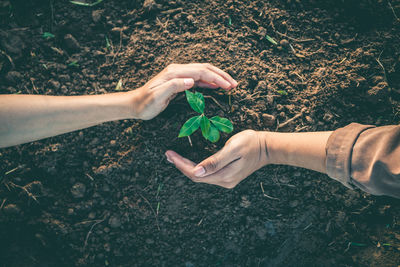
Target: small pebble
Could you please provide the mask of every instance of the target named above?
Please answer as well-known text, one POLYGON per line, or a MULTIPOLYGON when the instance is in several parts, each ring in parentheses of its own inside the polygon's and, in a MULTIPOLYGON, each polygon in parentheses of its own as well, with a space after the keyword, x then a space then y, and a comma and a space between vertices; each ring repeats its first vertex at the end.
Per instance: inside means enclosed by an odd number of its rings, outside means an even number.
POLYGON ((121 226, 121 222, 119 218, 115 216, 112 216, 109 220, 109 224, 111 228, 119 228, 121 226))
POLYGON ((71 192, 74 198, 83 198, 85 194, 86 190, 86 186, 82 183, 81 183, 77 182, 79 183, 74 184, 72 188, 71 187, 71 192))
POLYGON ((284 47, 285 47, 289 46, 289 44, 288 40, 284 39, 283 38, 280 42, 280 45, 284 47))

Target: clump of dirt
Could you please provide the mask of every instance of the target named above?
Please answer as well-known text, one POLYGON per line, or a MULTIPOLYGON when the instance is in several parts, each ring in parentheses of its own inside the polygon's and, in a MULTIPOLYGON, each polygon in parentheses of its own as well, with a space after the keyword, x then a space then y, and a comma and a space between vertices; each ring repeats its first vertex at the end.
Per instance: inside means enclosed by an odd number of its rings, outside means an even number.
MULTIPOLYGON (((193 145, 177 136, 180 128, 192 111, 183 96, 178 96, 161 115, 150 121, 119 121, 32 143, 0 150, 0 205, 0 261, 5 266, 63 265, 161 266, 311 266, 394 266, 399 263, 400 233, 398 200, 351 191, 321 174, 291 167, 270 166, 257 171, 233 190, 192 183, 165 161, 164 152, 172 148, 197 162, 221 148, 230 135, 224 135, 216 145, 207 142, 197 133, 192 137, 193 145)), ((229 72, 240 84, 229 97, 221 91, 197 89, 206 95, 207 112, 228 118, 234 122, 235 133, 245 129, 277 131, 309 131, 332 130, 352 122, 381 125, 399 123, 400 59, 400 4, 395 1, 211 1, 104 1, 92 7, 75 6, 68 1, 3 1, 0 5, 0 92, 61 95, 98 94, 115 91, 121 79, 123 91, 138 88, 170 63, 209 62, 229 72), (43 38, 45 31, 54 34, 54 38, 43 38), (267 34, 276 42, 268 41, 267 34)))

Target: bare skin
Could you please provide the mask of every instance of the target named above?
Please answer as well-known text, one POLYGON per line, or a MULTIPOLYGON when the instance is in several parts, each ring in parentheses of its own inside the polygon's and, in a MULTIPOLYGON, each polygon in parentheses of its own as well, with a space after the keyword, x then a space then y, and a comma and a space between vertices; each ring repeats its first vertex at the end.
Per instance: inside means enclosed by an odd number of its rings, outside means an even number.
POLYGON ((180 92, 187 90, 195 85, 212 89, 219 88, 229 90, 237 86, 237 82, 228 74, 216 67, 209 64, 193 63, 195 64, 171 64, 148 82, 142 87, 128 92, 85 96, 55 96, 33 95, 0 95, 0 147, 6 147, 37 140, 93 126, 104 122, 125 119, 139 119, 148 120, 154 118, 167 107, 170 101, 180 92))
POLYGON ((280 164, 301 167, 324 173, 326 173, 325 160, 326 162, 326 154, 325 149, 328 139, 332 132, 287 133, 267 132, 259 132, 251 130, 247 130, 237 134, 230 138, 223 148, 215 154, 197 164, 185 158, 173 151, 167 151, 166 156, 169 162, 173 163, 180 171, 194 182, 198 182, 212 184, 227 188, 233 188, 248 176, 262 167, 271 164, 280 164))

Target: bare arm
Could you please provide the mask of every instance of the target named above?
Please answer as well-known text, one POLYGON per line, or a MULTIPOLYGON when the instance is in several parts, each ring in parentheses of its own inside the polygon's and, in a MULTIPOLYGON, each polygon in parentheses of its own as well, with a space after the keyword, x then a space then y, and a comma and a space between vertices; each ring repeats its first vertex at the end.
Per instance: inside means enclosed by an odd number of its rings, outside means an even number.
POLYGON ((269 164, 280 164, 301 167, 325 173, 350 188, 357 188, 375 195, 385 195, 400 198, 400 126, 393 125, 377 127, 354 123, 331 132, 285 133, 267 132, 259 132, 248 130, 238 133, 227 142, 223 149, 196 165, 196 164, 172 151, 166 151, 167 159, 171 162, 187 176, 194 181, 214 184, 228 188, 233 188, 250 174, 262 167, 269 164))
POLYGON ((40 139, 88 127, 109 121, 124 119, 139 119, 148 120, 153 118, 165 109, 171 100, 180 92, 187 90, 195 85, 213 89, 221 87, 227 91, 237 86, 237 82, 227 73, 209 64, 194 63, 181 65, 175 64, 170 65, 143 86, 130 92, 85 96, 54 96, 32 95, 0 95, 0 147, 6 147, 40 139))
POLYGON ((326 146, 328 139, 332 132, 328 131, 326 132, 289 133, 265 132, 261 132, 262 139, 266 144, 266 149, 268 161, 269 164, 282 164, 305 168, 317 171, 322 173, 326 173, 326 146))
POLYGON ((327 168, 325 167, 326 155, 325 148, 331 132, 289 133, 263 132, 258 132, 251 130, 246 130, 235 135, 227 142, 223 149, 198 164, 196 164, 172 151, 166 151, 167 159, 171 162, 187 176, 196 182, 201 182, 219 185, 228 188, 232 188, 249 175, 258 169, 269 164, 282 164, 306 168, 325 173, 327 168))
POLYGON ((4 147, 32 141, 72 131, 89 127, 103 122, 123 119, 132 118, 132 112, 131 103, 133 99, 129 93, 117 93, 113 94, 86 96, 54 96, 32 95, 0 95, 0 147, 4 147))

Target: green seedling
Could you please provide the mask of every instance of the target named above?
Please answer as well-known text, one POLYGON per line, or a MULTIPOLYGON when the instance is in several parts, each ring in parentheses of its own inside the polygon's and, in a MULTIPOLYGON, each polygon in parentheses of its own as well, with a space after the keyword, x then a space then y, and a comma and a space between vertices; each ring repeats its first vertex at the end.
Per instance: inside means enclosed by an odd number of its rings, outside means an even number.
POLYGON ((231 26, 232 25, 232 21, 230 17, 228 17, 228 25, 231 26))
POLYGON ((201 114, 202 115, 195 116, 187 120, 182 127, 179 133, 178 137, 184 137, 189 136, 193 133, 199 128, 201 128, 202 134, 205 139, 210 141, 214 143, 218 141, 220 137, 220 131, 227 133, 231 133, 233 130, 233 126, 231 121, 225 118, 222 118, 218 116, 215 116, 209 119, 204 115, 205 103, 203 94, 198 92, 193 93, 187 90, 186 91, 186 97, 189 104, 193 110, 201 114))
POLYGON ((278 45, 278 44, 273 38, 268 35, 267 34, 265 38, 268 40, 268 41, 274 45, 278 45))
POLYGON ((92 3, 89 3, 77 1, 70 1, 70 3, 77 5, 89 7, 91 7, 101 3, 104 0, 98 0, 92 3))
POLYGON ((277 93, 281 95, 288 95, 287 91, 283 90, 278 90, 277 93))
POLYGON ((49 32, 44 32, 42 36, 44 39, 50 39, 55 37, 55 35, 49 32))
POLYGON ((75 60, 71 62, 68 64, 68 67, 77 67, 81 66, 77 63, 79 62, 75 60))
POLYGON ((106 49, 109 51, 111 51, 112 47, 108 37, 106 35, 105 37, 106 45, 106 49))

